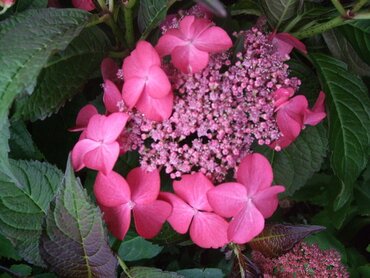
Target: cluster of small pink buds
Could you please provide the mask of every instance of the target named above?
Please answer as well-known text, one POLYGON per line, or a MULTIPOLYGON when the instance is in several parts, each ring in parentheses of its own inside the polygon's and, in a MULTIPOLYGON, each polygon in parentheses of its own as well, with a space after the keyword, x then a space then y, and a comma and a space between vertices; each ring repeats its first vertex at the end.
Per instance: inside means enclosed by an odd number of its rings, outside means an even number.
POLYGON ((246 154, 250 153, 250 149, 253 142, 267 145, 279 138, 280 134, 275 118, 273 92, 281 87, 291 87, 296 89, 300 84, 298 78, 288 78, 288 65, 284 64, 283 59, 275 53, 268 37, 261 32, 256 28, 237 35, 245 38, 244 52, 238 54, 234 63, 229 52, 212 55, 208 65, 202 72, 190 75, 183 73, 168 64, 167 71, 173 88, 176 93, 172 117, 160 123, 149 121, 139 115, 133 116, 129 127, 131 131, 129 136, 126 140, 127 147, 139 151, 141 158, 141 165, 150 170, 164 166, 166 173, 170 174, 172 178, 176 178, 185 173, 201 172, 213 180, 223 181, 229 170, 234 168, 246 154))
POLYGON ((254 251, 252 254, 253 259, 264 274, 264 277, 276 277, 280 278, 301 277, 309 277, 326 278, 330 277, 335 278, 347 278, 349 275, 346 269, 341 262, 340 254, 335 250, 321 250, 316 244, 310 245, 303 243, 299 243, 291 251, 277 258, 266 258, 259 252, 254 251))

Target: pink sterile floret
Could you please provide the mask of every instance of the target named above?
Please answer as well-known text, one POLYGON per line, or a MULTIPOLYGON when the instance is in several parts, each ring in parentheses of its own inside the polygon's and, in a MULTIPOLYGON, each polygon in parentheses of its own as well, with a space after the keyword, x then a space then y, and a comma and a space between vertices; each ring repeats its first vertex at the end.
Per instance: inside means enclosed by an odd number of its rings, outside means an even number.
POLYGON ((208 191, 207 195, 209 203, 216 213, 227 218, 232 217, 228 230, 228 240, 235 243, 242 244, 250 241, 262 231, 264 227, 265 219, 271 216, 277 208, 278 204, 278 200, 277 195, 285 190, 283 186, 271 186, 273 179, 273 174, 271 166, 267 159, 256 152, 245 157, 241 163, 237 171, 237 183, 227 183, 221 184, 214 188, 208 191))
POLYGON ((186 16, 181 21, 178 29, 169 29, 159 40, 156 49, 161 56, 171 55, 172 61, 175 67, 186 73, 195 73, 199 72, 207 66, 209 61, 209 54, 221 52, 227 50, 232 46, 232 42, 230 38, 224 30, 213 25, 212 21, 205 19, 200 19, 193 16, 186 16))
POLYGON ((316 102, 311 111, 308 107, 308 102, 305 96, 300 95, 290 98, 293 95, 294 89, 290 88, 281 88, 274 92, 275 105, 277 112, 276 118, 279 129, 282 133, 281 137, 270 145, 270 147, 279 150, 288 146, 296 139, 305 125, 316 125, 326 117, 324 102, 325 100, 325 94, 321 91, 316 102))
POLYGON ((171 203, 173 208, 172 213, 167 220, 176 232, 182 234, 186 233, 190 228, 190 237, 194 243, 203 248, 218 248, 223 246, 228 243, 227 236, 227 230, 228 224, 225 219, 214 213, 207 199, 207 192, 215 187, 202 173, 196 173, 198 174, 184 175, 180 181, 174 181, 173 186, 175 193, 161 193, 160 198, 171 203))
POLYGON ((163 224, 171 213, 171 205, 166 202, 161 200, 157 200, 160 188, 160 177, 158 171, 148 172, 141 168, 135 168, 127 175, 127 181, 117 173, 113 171, 106 175, 99 172, 94 185, 94 193, 97 201, 104 214, 104 219, 107 224, 109 229, 116 238, 123 240, 130 226, 131 218, 131 212, 132 210, 137 233, 144 238, 152 238, 158 234, 163 224))
POLYGON ((72 163, 75 170, 78 171, 85 167, 100 171, 107 174, 113 169, 114 165, 118 158, 120 150, 119 144, 116 140, 125 126, 129 116, 124 113, 114 113, 108 116, 96 115, 92 116, 86 129, 85 137, 77 142, 72 151, 72 163))
MULTIPOLYGON (((88 104, 81 108, 81 109, 78 114, 76 119, 76 123, 74 127, 70 128, 69 131, 74 132, 84 131, 88 125, 88 124, 90 120, 94 115, 98 114, 98 112, 94 105, 90 104, 88 104)), ((86 135, 80 135, 83 137, 86 135)), ((79 138, 82 139, 84 138, 79 138)))
POLYGON ((74 7, 88 11, 91 11, 95 9, 95 4, 94 6, 93 0, 72 0, 72 3, 74 7))
POLYGON ((295 48, 305 54, 307 54, 307 50, 305 45, 299 40, 292 35, 288 33, 273 33, 270 37, 275 48, 277 53, 283 58, 288 56, 293 49, 294 48, 295 48))
POLYGON ((125 59, 122 67, 124 82, 122 94, 125 104, 130 108, 135 107, 149 119, 155 121, 162 121, 171 115, 173 104, 173 94, 171 90, 171 85, 165 72, 162 70, 160 58, 155 50, 148 42, 140 41, 130 56, 125 59))

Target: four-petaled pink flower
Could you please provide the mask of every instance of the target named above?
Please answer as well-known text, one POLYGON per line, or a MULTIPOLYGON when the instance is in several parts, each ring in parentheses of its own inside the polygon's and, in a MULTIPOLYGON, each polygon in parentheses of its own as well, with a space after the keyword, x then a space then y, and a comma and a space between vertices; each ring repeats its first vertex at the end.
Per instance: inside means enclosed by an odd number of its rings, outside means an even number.
POLYGON ((272 43, 276 49, 276 51, 281 57, 285 57, 290 54, 294 47, 295 48, 305 54, 307 54, 307 50, 305 45, 299 40, 292 35, 288 33, 273 33, 270 37, 272 43))
POLYGON ((320 92, 319 96, 312 110, 308 109, 308 102, 305 96, 300 95, 290 98, 294 93, 293 88, 281 88, 274 92, 275 108, 277 112, 276 118, 279 129, 282 134, 280 138, 272 143, 270 147, 274 149, 279 150, 288 146, 296 139, 305 125, 316 125, 326 117, 324 104, 325 96, 324 92, 320 92))
POLYGON ((192 16, 186 16, 181 20, 179 29, 169 29, 159 40, 156 49, 161 56, 171 55, 172 61, 175 67, 185 73, 195 73, 199 72, 207 66, 209 59, 209 53, 215 53, 224 51, 228 49, 232 46, 232 42, 229 36, 222 28, 214 26, 213 25, 212 21, 205 19, 199 19, 192 16))
POLYGON ((174 181, 173 187, 176 194, 170 193, 160 193, 160 198, 171 203, 173 209, 168 221, 175 231, 181 234, 186 233, 190 229, 190 236, 193 242, 199 246, 205 248, 218 248, 223 246, 228 243, 227 236, 227 230, 228 224, 225 219, 213 212, 213 210, 207 199, 207 192, 215 186, 201 173, 196 174, 188 175, 183 175, 181 181, 174 181))
POLYGON ((173 106, 173 94, 171 89, 171 85, 167 76, 161 67, 161 62, 157 52, 155 50, 147 41, 140 41, 137 45, 135 50, 131 52, 131 55, 125 59, 122 67, 124 80, 123 90, 122 94, 125 104, 130 108, 136 107, 141 112, 149 119, 155 121, 162 121, 166 119, 171 115, 173 106))
POLYGON ((160 178, 158 170, 148 172, 141 168, 135 168, 127 175, 127 181, 117 173, 113 171, 106 175, 99 172, 94 185, 94 192, 96 199, 104 214, 104 218, 107 224, 109 229, 115 237, 121 240, 124 238, 130 226, 131 218, 131 211, 133 211, 133 215, 137 232, 141 236, 145 238, 152 238, 158 234, 163 224, 171 213, 171 205, 166 202, 161 200, 157 200, 160 188, 160 178))
POLYGON ((82 9, 87 11, 91 11, 95 9, 95 4, 94 6, 93 0, 72 0, 72 3, 75 8, 77 8, 82 9))
POLYGON ((116 141, 125 126, 129 116, 123 113, 114 113, 108 116, 95 115, 90 119, 86 129, 85 138, 79 141, 74 147, 72 151, 72 163, 75 170, 78 171, 85 167, 100 171, 107 174, 112 170, 118 158, 120 151, 119 143, 116 141))
POLYGON ((262 231, 264 227, 265 219, 271 216, 277 208, 278 204, 277 194, 285 190, 283 186, 271 186, 273 178, 273 174, 271 166, 267 159, 260 154, 256 153, 247 156, 243 159, 237 171, 237 183, 226 183, 219 185, 207 192, 209 203, 216 213, 224 217, 232 218, 227 232, 229 241, 239 244, 243 244, 250 241, 262 231))
POLYGON ((82 132, 79 139, 80 140, 84 139, 86 136, 86 129, 90 120, 94 115, 98 114, 98 112, 94 105, 90 104, 89 104, 82 107, 77 116, 76 121, 76 125, 68 130, 71 132, 78 132, 82 131, 82 132))

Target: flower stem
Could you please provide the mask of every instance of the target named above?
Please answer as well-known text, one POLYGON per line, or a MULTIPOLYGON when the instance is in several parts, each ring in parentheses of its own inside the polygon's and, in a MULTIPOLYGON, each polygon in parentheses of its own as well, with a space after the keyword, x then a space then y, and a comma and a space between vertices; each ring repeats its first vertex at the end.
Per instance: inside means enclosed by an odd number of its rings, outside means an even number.
POLYGON ((353 13, 355 13, 359 11, 363 6, 369 2, 368 0, 359 0, 354 6, 352 10, 353 13))
POLYGON ((123 260, 118 256, 117 257, 119 264, 121 267, 123 271, 126 275, 129 278, 134 278, 130 275, 129 270, 129 269, 123 260))
POLYGON ((132 10, 136 2, 136 0, 128 0, 124 5, 124 9, 125 29, 125 36, 126 42, 129 48, 132 49, 134 46, 135 42, 134 31, 133 18, 133 14, 132 10))
POLYGON ((338 16, 324 23, 316 25, 304 30, 293 33, 292 35, 300 39, 306 38, 314 35, 319 34, 334 28, 345 24, 351 21, 341 16, 338 16))
POLYGON ((109 0, 108 4, 109 10, 111 13, 114 11, 114 0, 109 0))
POLYGON ((246 278, 245 276, 245 272, 241 263, 241 259, 240 256, 241 252, 239 246, 236 244, 231 243, 230 246, 233 249, 234 253, 235 254, 238 261, 240 273, 240 278, 246 278))
POLYGON ((346 16, 346 11, 340 2, 340 0, 331 0, 332 3, 340 14, 343 16, 346 16))

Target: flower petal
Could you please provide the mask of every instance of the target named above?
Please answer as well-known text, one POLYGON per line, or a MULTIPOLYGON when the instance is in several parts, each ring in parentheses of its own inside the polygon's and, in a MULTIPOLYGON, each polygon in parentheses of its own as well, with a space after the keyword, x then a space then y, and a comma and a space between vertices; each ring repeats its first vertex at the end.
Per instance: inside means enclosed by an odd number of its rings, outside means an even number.
POLYGON ((102 205, 106 207, 113 207, 121 205, 130 201, 131 197, 130 189, 127 182, 122 176, 112 170, 109 174, 105 175, 101 172, 99 172, 96 178, 94 185, 94 192, 97 202, 102 205))
POLYGON ((136 105, 137 109, 142 113, 143 113, 146 118, 150 120, 160 122, 167 119, 171 116, 173 107, 173 101, 174 97, 171 91, 168 95, 160 99, 153 98, 144 92, 138 101, 136 105))
POLYGON ((214 26, 207 29, 200 34, 193 42, 196 48, 202 51, 210 52, 211 53, 215 53, 225 51, 231 47, 232 47, 232 41, 230 37, 228 35, 223 29, 219 27, 214 26))
POLYGON ((84 156, 89 152, 99 147, 101 145, 100 144, 92 140, 88 139, 84 139, 77 142, 72 151, 72 164, 75 171, 78 171, 85 167, 84 160, 84 156))
POLYGON ((185 234, 188 230, 193 217, 195 212, 193 208, 192 208, 181 199, 173 193, 162 192, 158 195, 160 199, 166 201, 172 205, 172 212, 170 216, 169 216, 167 220, 175 231, 181 234, 185 234))
POLYGON ((146 69, 148 69, 153 66, 159 66, 161 65, 161 61, 158 54, 154 48, 151 44, 145 41, 139 41, 136 46, 135 52, 137 52, 133 55, 137 55, 137 59, 139 60, 142 67, 146 69))
POLYGON ((245 204, 247 200, 247 193, 246 188, 242 185, 238 183, 225 183, 217 186, 207 192, 207 195, 209 203, 213 209, 218 215, 229 218, 234 216, 242 209, 245 204))
POLYGON ((132 78, 127 80, 126 80, 123 86, 122 95, 123 99, 125 103, 130 109, 134 107, 140 98, 142 96, 145 85, 145 80, 141 78, 132 78))
POLYGON ((109 144, 102 144, 98 147, 86 153, 83 158, 83 162, 87 168, 93 169, 98 171, 102 171, 106 176, 112 170, 118 158, 120 149, 118 142, 114 142, 109 144))
POLYGON ((165 201, 157 200, 153 202, 148 204, 136 204, 133 209, 134 218, 135 224, 136 229, 139 235, 145 238, 149 239, 155 237, 160 231, 164 223, 170 215, 172 210, 171 205, 165 201))
POLYGON ((184 46, 178 46, 173 50, 171 54, 172 60, 173 65, 177 68, 184 73, 195 73, 199 72, 205 68, 208 64, 209 58, 209 53, 199 50, 192 44, 189 44, 184 46))
POLYGON ((307 125, 312 125, 312 126, 316 125, 326 117, 324 100, 325 102, 325 94, 321 91, 318 98, 315 103, 312 109, 312 110, 307 109, 304 116, 304 124, 307 125))
POLYGON ((158 170, 153 170, 155 171, 150 172, 140 167, 137 167, 130 171, 127 177, 127 181, 131 190, 131 199, 137 204, 143 204, 150 203, 157 199, 159 193, 160 187, 160 178, 158 170))
POLYGON ((252 196, 258 191, 271 186, 271 184, 273 179, 273 175, 272 168, 269 162, 263 155, 256 153, 252 154, 248 154, 241 162, 237 171, 237 181, 245 186, 247 190, 248 196, 252 196))
POLYGON ((253 202, 256 207, 262 214, 264 218, 266 218, 270 217, 274 213, 278 206, 278 194, 285 191, 285 188, 282 186, 273 186, 260 191, 253 196, 253 202))
POLYGON ((190 236, 193 242, 199 246, 203 248, 219 248, 223 246, 228 243, 227 233, 228 225, 227 221, 218 215, 214 213, 204 212, 198 212, 194 217, 190 227, 190 236))
POLYGON ((228 237, 229 241, 234 243, 241 244, 245 244, 251 240, 260 233, 261 233, 264 227, 264 217, 260 212, 255 206, 251 200, 246 203, 244 208, 233 218, 229 224, 228 233, 228 237))
POLYGON ((187 44, 187 42, 183 39, 183 35, 180 30, 176 29, 170 29, 162 36, 160 38, 155 48, 158 53, 161 57, 169 55, 173 50, 175 47, 180 46, 187 44))
POLYGON ((150 68, 148 76, 148 80, 146 81, 145 88, 145 93, 149 95, 150 97, 155 98, 162 98, 169 94, 171 90, 171 85, 167 76, 163 70, 159 67, 158 66, 154 66, 150 68))
MULTIPOLYGON (((282 43, 283 42, 290 45, 292 47, 293 47, 302 52, 305 54, 307 54, 307 50, 305 45, 299 40, 292 35, 288 33, 279 33, 275 34, 274 38, 278 40, 278 43, 282 43)), ((288 54, 289 54, 291 50, 287 53, 288 54)))
POLYGON ((193 39, 195 34, 194 23, 197 19, 196 20, 195 16, 186 16, 180 21, 179 26, 179 28, 181 32, 183 35, 184 39, 189 40, 193 39))
POLYGON ((122 240, 123 240, 130 226, 131 218, 131 208, 127 205, 129 204, 125 204, 115 207, 104 207, 103 205, 99 205, 103 213, 103 218, 107 225, 109 230, 117 239, 122 240))
POLYGON ((86 128, 88 124, 91 117, 98 113, 98 112, 94 105, 88 104, 89 105, 85 105, 79 112, 77 116, 76 122, 76 126, 68 130, 73 132, 76 131, 81 131, 86 128))
POLYGON ((109 58, 106 58, 102 61, 101 66, 101 71, 103 79, 106 83, 107 80, 116 81, 117 77, 117 74, 119 69, 117 65, 113 59, 109 58))
POLYGON ((181 198, 186 201, 189 205, 198 210, 212 211, 212 208, 208 202, 207 196, 207 192, 214 187, 214 186, 208 178, 201 173, 191 174, 183 175, 180 181, 173 181, 173 187, 176 194, 181 198))
POLYGON ((115 112, 119 112, 119 102, 123 101, 121 93, 113 82, 109 80, 106 80, 104 84, 104 90, 103 101, 106 108, 108 112, 113 113, 115 112))

